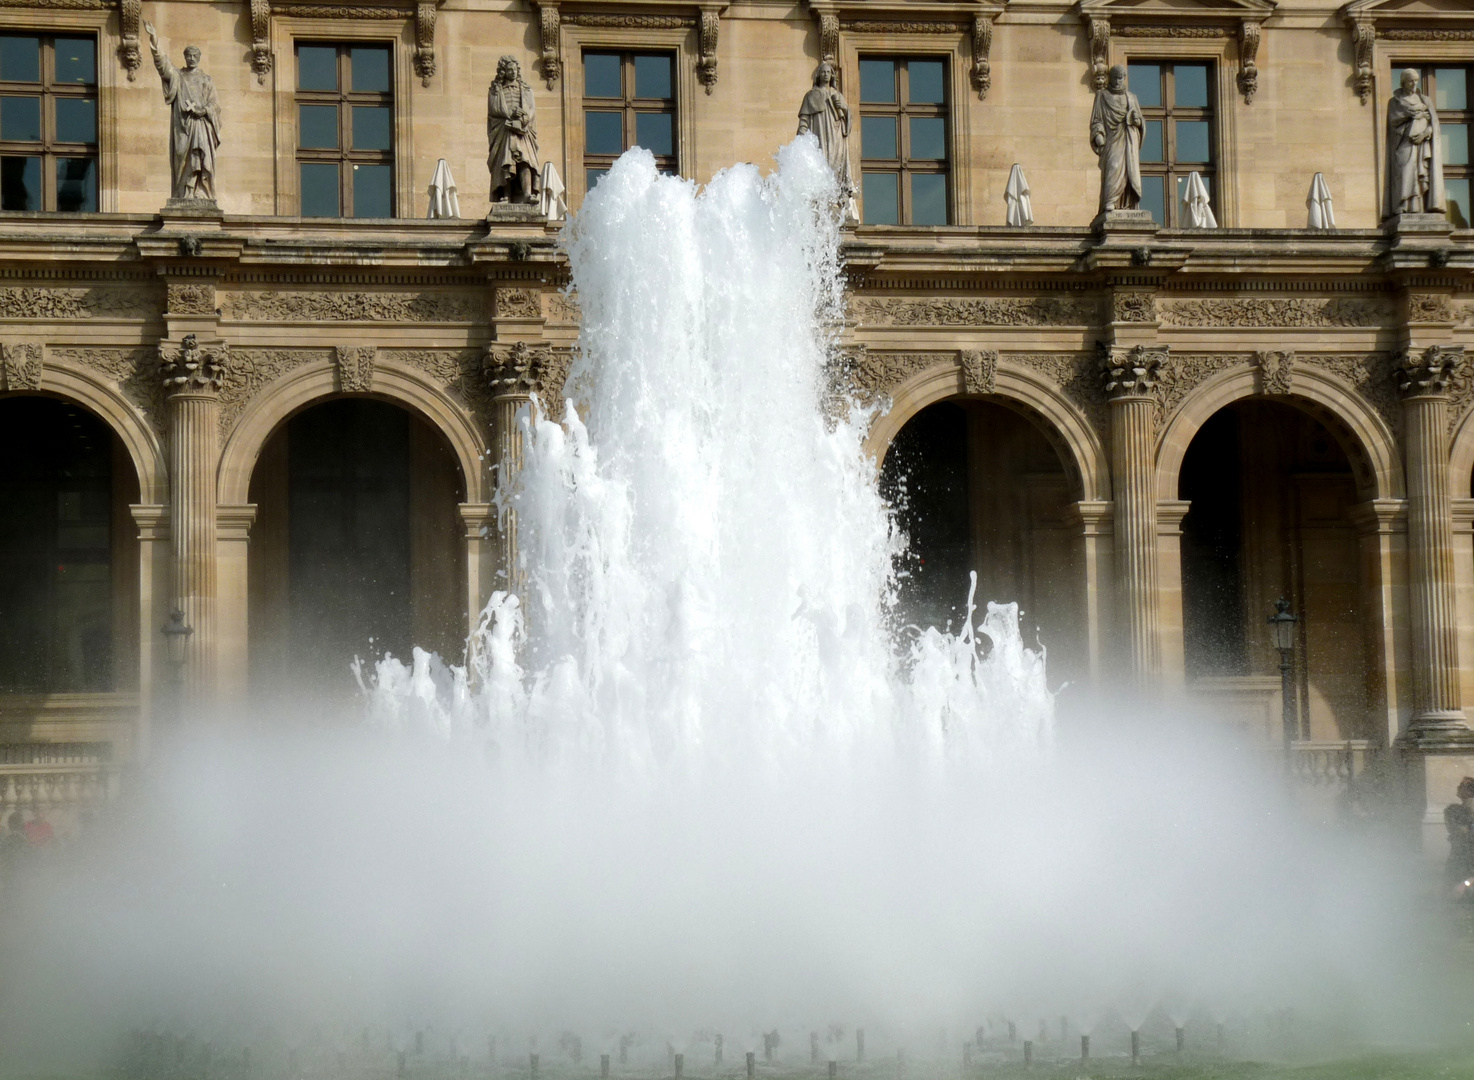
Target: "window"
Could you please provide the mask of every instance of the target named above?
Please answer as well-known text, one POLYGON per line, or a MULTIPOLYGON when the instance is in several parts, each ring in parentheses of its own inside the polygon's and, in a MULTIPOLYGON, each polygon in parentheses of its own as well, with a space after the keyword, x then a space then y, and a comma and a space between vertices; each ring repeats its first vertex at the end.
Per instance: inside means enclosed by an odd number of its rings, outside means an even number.
POLYGON ((301 215, 307 217, 385 218, 394 216, 393 151, 393 101, 390 46, 381 45, 298 44, 297 55, 298 160, 300 173, 301 215))
POLYGON ((661 172, 675 175, 679 170, 676 142, 676 114, 673 55, 664 53, 585 52, 584 61, 585 168, 587 189, 591 190, 620 154, 636 145, 651 151, 661 172))
POLYGON ((98 210, 98 151, 96 41, 92 36, 47 37, 0 34, 0 210, 94 212, 98 210))
POLYGON ((1145 125, 1140 155, 1143 191, 1141 208, 1150 211, 1160 226, 1180 225, 1181 201, 1189 174, 1195 171, 1201 175, 1217 215, 1218 199, 1215 181, 1215 141, 1212 87, 1212 66, 1206 62, 1166 63, 1135 61, 1128 64, 1128 89, 1137 95, 1145 125))
POLYGON ((861 165, 864 224, 944 225, 949 223, 947 100, 946 62, 942 59, 861 58, 860 63, 861 165))
POLYGON ((1469 141, 1470 124, 1474 124, 1474 111, 1470 110, 1468 93, 1472 66, 1437 66, 1404 63, 1393 65, 1390 86, 1399 87, 1401 71, 1408 68, 1418 71, 1421 77, 1420 91, 1432 101, 1439 118, 1448 216, 1455 228, 1470 228, 1471 179, 1474 173, 1470 166, 1469 141))

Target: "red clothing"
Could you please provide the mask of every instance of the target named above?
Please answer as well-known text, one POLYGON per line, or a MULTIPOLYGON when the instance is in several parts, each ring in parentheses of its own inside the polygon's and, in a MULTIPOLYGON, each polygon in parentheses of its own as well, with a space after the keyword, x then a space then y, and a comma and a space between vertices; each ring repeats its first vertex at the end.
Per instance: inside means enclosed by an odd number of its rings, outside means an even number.
POLYGON ((54 838, 54 831, 52 826, 48 821, 40 820, 33 820, 24 826, 25 833, 27 841, 33 846, 43 846, 50 843, 54 838))

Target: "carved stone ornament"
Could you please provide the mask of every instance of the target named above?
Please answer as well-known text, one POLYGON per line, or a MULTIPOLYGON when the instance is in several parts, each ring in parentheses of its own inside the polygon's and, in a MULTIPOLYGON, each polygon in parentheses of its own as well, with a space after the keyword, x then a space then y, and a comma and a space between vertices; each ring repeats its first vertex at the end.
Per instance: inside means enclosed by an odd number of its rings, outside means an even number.
POLYGON ((697 77, 704 87, 707 95, 711 94, 717 82, 717 70, 718 66, 717 53, 720 24, 719 8, 703 6, 700 11, 698 41, 699 47, 699 57, 697 63, 697 77))
POLYGON ((688 28, 696 24, 696 19, 689 16, 628 13, 572 12, 561 18, 566 25, 611 29, 661 30, 688 28))
POLYGON ((1361 102, 1364 106, 1369 102, 1373 87, 1373 72, 1376 37, 1375 24, 1371 19, 1349 18, 1354 55, 1354 68, 1353 85, 1361 102))
POLYGON ((250 0, 249 11, 252 29, 252 43, 251 66, 259 85, 264 85, 272 67, 272 56, 269 45, 271 5, 270 0, 250 0))
POLYGON ((1001 326, 1092 325, 1098 317, 1099 305, 1094 298, 1069 294, 1044 296, 961 299, 925 298, 858 298, 851 302, 854 315, 863 326, 917 326, 930 325, 1001 326))
POLYGON ((228 358, 228 346, 223 343, 214 343, 202 347, 194 334, 189 334, 176 346, 168 342, 159 345, 160 372, 165 391, 171 394, 186 393, 217 393, 220 388, 228 358))
POLYGON ((1407 297, 1407 320, 1411 323, 1447 323, 1453 321, 1452 301, 1448 295, 1439 293, 1409 293, 1407 297))
POLYGON ((1113 322, 1146 323, 1153 322, 1156 318, 1155 300, 1153 292, 1145 291, 1116 290, 1111 294, 1111 317, 1113 322))
POLYGON ((167 313, 173 315, 216 315, 216 296, 214 284, 186 283, 170 283, 167 287, 167 313))
POLYGON ((127 73, 127 77, 130 82, 136 80, 136 74, 142 63, 141 44, 139 35, 141 20, 141 0, 119 0, 120 26, 120 42, 118 48, 119 59, 127 73))
POLYGON ((551 351, 544 347, 535 348, 526 342, 520 341, 513 343, 497 343, 488 346, 483 359, 483 373, 494 395, 526 397, 545 390, 554 366, 551 351))
POLYGON ((481 298, 426 290, 421 292, 293 292, 263 290, 227 294, 227 304, 231 317, 245 321, 300 322, 362 321, 367 322, 475 322, 483 316, 481 298))
POLYGON ((1465 354, 1463 345, 1441 345, 1419 350, 1407 350, 1398 357, 1393 371, 1399 391, 1406 397, 1440 396, 1449 393, 1451 386, 1464 378, 1465 354))
POLYGON ((498 286, 494 291, 493 300, 494 318, 501 320, 513 319, 520 320, 537 320, 543 318, 540 295, 537 289, 498 286))
POLYGON ((334 351, 334 355, 339 391, 345 393, 366 393, 372 390, 377 351, 375 346, 337 346, 334 351))
POLYGON ((991 72, 990 55, 993 33, 993 18, 980 14, 974 17, 972 25, 972 66, 970 74, 970 81, 980 100, 985 100, 991 85, 991 72))
POLYGON ((1160 319, 1164 325, 1186 327, 1370 327, 1382 325, 1397 316, 1392 301, 1386 297, 1302 297, 1284 298, 1252 296, 1230 298, 1172 299, 1159 301, 1160 319))
POLYGON ((831 11, 821 11, 816 14, 819 25, 820 53, 821 61, 826 61, 832 64, 837 62, 839 43, 840 24, 838 14, 831 11))
POLYGON ((1251 20, 1243 20, 1240 25, 1240 68, 1237 78, 1238 86, 1246 104, 1251 104, 1258 88, 1258 70, 1256 66, 1256 60, 1261 38, 1261 24, 1251 20))
POLYGON ((15 343, 0 345, 0 365, 3 369, 3 388, 10 391, 28 390, 33 391, 40 389, 42 373, 42 346, 35 343, 15 343))
POLYGON ((999 355, 997 350, 962 350, 959 355, 963 375, 964 393, 987 395, 996 393, 996 379, 999 355))
POLYGON ((537 5, 540 18, 540 63, 547 90, 553 90, 561 74, 561 18, 557 0, 549 2, 541 2, 537 5))
POLYGON ((1106 88, 1109 67, 1111 27, 1109 19, 1103 15, 1091 14, 1086 17, 1091 63, 1091 86, 1093 91, 1098 92, 1106 88))
POLYGON ((1266 395, 1285 395, 1292 392, 1293 369, 1294 353, 1289 351, 1259 351, 1254 354, 1258 377, 1258 393, 1266 395))
POLYGON ((259 83, 263 84, 272 66, 270 50, 270 19, 272 15, 303 19, 400 20, 413 20, 416 44, 413 59, 414 68, 423 85, 428 86, 437 69, 434 41, 434 32, 437 18, 438 0, 422 0, 411 5, 380 6, 333 3, 294 3, 269 0, 251 0, 250 10, 252 34, 251 65, 259 83))
POLYGON ((437 0, 422 0, 415 6, 415 25, 416 47, 414 58, 414 65, 416 72, 421 78, 422 86, 428 87, 437 69, 434 36, 437 14, 437 0))
POLYGON ((1120 348, 1100 343, 1101 365, 1104 377, 1104 389, 1107 397, 1113 400, 1130 397, 1151 397, 1157 385, 1158 377, 1166 363, 1169 351, 1167 347, 1152 347, 1140 345, 1129 348, 1120 348))

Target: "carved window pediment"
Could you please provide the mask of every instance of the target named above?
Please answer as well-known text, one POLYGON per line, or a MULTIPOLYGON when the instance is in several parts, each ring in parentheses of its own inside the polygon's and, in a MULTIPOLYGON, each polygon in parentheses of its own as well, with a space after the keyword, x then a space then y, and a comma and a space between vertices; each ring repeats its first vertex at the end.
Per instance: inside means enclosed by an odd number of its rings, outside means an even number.
POLYGON ((345 2, 274 0, 250 0, 249 15, 252 36, 251 65, 259 84, 264 85, 273 65, 271 42, 271 18, 275 16, 308 19, 376 20, 413 21, 415 32, 414 69, 426 87, 437 70, 434 40, 434 32, 440 0, 349 0, 345 2))
POLYGON ((1474 42, 1474 8, 1465 0, 1353 0, 1340 10, 1352 39, 1355 70, 1354 87, 1363 104, 1370 100, 1374 79, 1377 39, 1394 42, 1474 42))
POLYGON ((696 76, 709 96, 717 82, 720 17, 729 9, 727 0, 603 0, 596 2, 575 0, 533 0, 539 15, 540 47, 540 67, 547 89, 552 90, 562 73, 561 29, 564 24, 610 29, 674 29, 693 27, 697 29, 698 51, 696 76))
POLYGON ((897 36, 942 34, 970 38, 972 56, 969 80, 981 101, 991 87, 991 51, 993 22, 1007 6, 1009 0, 935 0, 931 2, 912 2, 908 0, 808 0, 808 6, 819 27, 821 61, 838 63, 840 30, 853 33, 897 36))
POLYGON ((1238 87, 1248 105, 1257 92, 1257 57, 1263 22, 1276 12, 1276 0, 1079 0, 1076 7, 1088 38, 1093 89, 1104 89, 1109 68, 1112 36, 1144 38, 1220 38, 1237 40, 1239 55, 1238 87))

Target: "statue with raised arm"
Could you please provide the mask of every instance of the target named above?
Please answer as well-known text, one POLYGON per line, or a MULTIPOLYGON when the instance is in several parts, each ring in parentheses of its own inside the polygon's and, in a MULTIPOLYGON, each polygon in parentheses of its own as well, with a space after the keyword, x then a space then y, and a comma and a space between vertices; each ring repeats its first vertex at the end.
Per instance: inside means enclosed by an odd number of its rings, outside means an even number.
POLYGON ((804 95, 799 112, 798 134, 813 133, 839 184, 841 199, 848 200, 854 191, 848 143, 852 123, 850 107, 836 86, 833 66, 826 60, 819 64, 813 82, 813 88, 804 95))
POLYGON ((1116 65, 1109 70, 1107 86, 1096 93, 1089 129, 1092 150, 1098 155, 1101 173, 1100 209, 1102 213, 1139 207, 1142 194, 1140 167, 1140 148, 1145 125, 1137 97, 1127 90, 1127 72, 1124 66, 1116 65))
POLYGON ((199 69, 200 49, 192 44, 184 49, 184 70, 176 69, 167 56, 161 52, 153 24, 144 22, 154 61, 163 83, 164 99, 172 106, 170 150, 172 178, 172 199, 214 200, 215 153, 220 143, 221 115, 212 79, 199 69))
POLYGON ((489 168, 491 175, 491 202, 535 203, 539 201, 539 166, 533 90, 520 76, 520 66, 513 56, 507 55, 500 58, 495 79, 489 88, 488 111, 489 168))
POLYGON ((1401 73, 1400 86, 1388 103, 1386 200, 1383 217, 1388 218, 1404 213, 1445 213, 1445 199, 1439 121, 1430 99, 1419 92, 1419 76, 1417 70, 1407 69, 1401 73))

